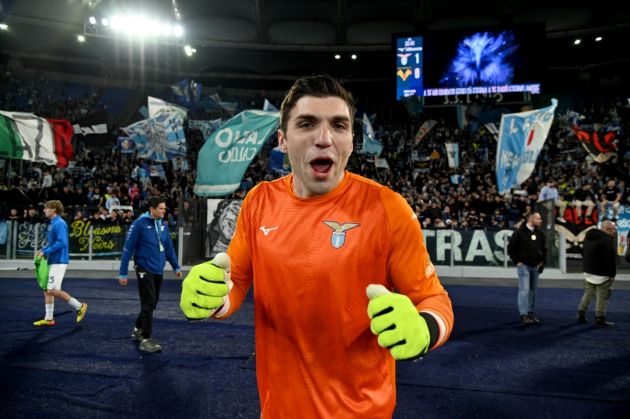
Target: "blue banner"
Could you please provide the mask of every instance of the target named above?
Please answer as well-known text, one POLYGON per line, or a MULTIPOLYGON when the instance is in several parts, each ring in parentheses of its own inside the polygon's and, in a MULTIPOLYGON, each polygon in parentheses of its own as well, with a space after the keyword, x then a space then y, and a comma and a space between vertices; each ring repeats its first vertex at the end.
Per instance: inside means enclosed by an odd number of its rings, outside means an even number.
POLYGON ((554 117, 554 113, 558 103, 557 99, 552 99, 552 105, 544 109, 511 114, 504 114, 501 118, 497 148, 496 169, 498 193, 502 194, 508 192, 511 188, 520 186, 531 174, 534 168, 539 154, 545 142, 554 117))
POLYGON ((279 120, 279 113, 256 110, 248 110, 240 113, 229 120, 210 136, 201 149, 198 158, 196 183, 193 191, 199 196, 223 196, 231 193, 238 189, 244 174, 251 161, 257 154, 270 135, 278 128, 279 120))

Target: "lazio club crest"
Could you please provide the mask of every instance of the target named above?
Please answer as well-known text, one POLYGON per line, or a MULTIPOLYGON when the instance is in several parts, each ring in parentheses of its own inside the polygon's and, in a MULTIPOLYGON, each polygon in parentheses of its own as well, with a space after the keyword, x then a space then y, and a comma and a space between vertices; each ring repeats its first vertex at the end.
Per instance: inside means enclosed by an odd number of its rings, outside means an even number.
POLYGON ((333 247, 337 249, 343 246, 345 242, 346 235, 346 231, 361 225, 357 223, 348 223, 340 224, 334 221, 324 221, 323 223, 329 227, 333 230, 331 238, 331 243, 333 247))

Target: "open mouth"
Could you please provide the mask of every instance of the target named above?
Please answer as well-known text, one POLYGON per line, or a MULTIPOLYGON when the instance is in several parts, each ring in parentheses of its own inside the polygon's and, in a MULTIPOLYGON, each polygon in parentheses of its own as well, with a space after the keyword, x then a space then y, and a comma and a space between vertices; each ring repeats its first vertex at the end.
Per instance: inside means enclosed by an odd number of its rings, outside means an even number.
POLYGON ((317 158, 311 161, 310 164, 314 172, 318 174, 327 174, 332 167, 334 163, 332 159, 325 157, 317 158))

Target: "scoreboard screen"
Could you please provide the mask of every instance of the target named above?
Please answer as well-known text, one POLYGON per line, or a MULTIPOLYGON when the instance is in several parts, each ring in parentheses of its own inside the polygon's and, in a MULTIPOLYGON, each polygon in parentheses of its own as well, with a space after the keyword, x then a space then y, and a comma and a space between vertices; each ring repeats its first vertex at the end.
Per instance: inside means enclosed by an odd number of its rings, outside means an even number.
POLYGON ((397 101, 405 97, 414 95, 423 96, 423 73, 422 69, 423 59, 423 39, 420 35, 413 37, 405 37, 396 39, 396 66, 397 88, 397 101))
POLYGON ((431 31, 421 34, 395 34, 392 41, 395 46, 397 101, 409 96, 439 96, 528 92, 532 94, 540 94, 540 83, 542 70, 541 59, 544 55, 545 30, 543 24, 529 24, 506 27, 467 28, 431 31))

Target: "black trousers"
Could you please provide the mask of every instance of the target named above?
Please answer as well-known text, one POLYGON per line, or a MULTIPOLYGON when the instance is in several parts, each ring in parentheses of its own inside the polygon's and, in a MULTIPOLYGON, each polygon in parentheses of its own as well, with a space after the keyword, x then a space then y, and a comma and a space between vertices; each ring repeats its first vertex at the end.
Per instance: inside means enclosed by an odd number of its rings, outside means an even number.
POLYGON ((156 275, 146 271, 143 267, 136 266, 135 270, 138 281, 139 294, 141 305, 141 310, 135 322, 135 327, 142 330, 142 334, 143 338, 147 339, 151 337, 152 329, 152 322, 153 312, 157 305, 158 300, 163 279, 163 275, 156 275))

